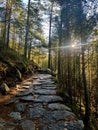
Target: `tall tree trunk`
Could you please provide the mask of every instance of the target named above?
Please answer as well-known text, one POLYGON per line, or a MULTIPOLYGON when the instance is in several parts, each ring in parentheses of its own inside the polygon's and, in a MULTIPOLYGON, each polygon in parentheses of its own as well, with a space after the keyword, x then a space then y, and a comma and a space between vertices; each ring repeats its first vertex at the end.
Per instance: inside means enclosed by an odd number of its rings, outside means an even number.
POLYGON ((6 0, 6 7, 4 20, 4 28, 3 35, 4 47, 5 49, 6 43, 6 34, 7 22, 7 16, 8 4, 8 0, 6 0))
POLYGON ((60 52, 60 48, 62 41, 62 13, 60 16, 60 24, 59 22, 60 29, 59 34, 59 38, 58 51, 58 78, 60 81, 61 73, 60 69, 61 65, 60 54, 61 50, 60 52))
POLYGON ((89 97, 89 93, 86 79, 85 68, 85 57, 84 52, 84 48, 82 45, 82 73, 83 83, 84 89, 85 103, 85 115, 84 120, 85 126, 85 130, 88 130, 89 126, 90 116, 90 108, 89 97))
POLYGON ((8 6, 9 6, 8 9, 8 14, 9 12, 8 17, 8 22, 7 35, 6 46, 8 49, 9 45, 9 41, 10 29, 11 19, 12 7, 12 1, 9 1, 8 6))
MULTIPOLYGON (((19 44, 18 44, 18 52, 20 55, 21 41, 23 40, 21 39, 21 35, 19 34, 19 44)), ((20 32, 19 32, 20 33, 20 32)))
MULTIPOLYGON (((71 78, 73 77, 71 76, 71 57, 70 56, 71 55, 69 51, 68 55, 67 55, 67 62, 68 62, 68 65, 67 68, 68 70, 67 73, 68 73, 68 93, 70 98, 70 104, 72 104, 72 86, 71 86, 72 84, 71 84, 71 81, 72 79, 71 78)), ((70 50, 69 50, 70 51, 70 50)))
POLYGON ((49 38, 48 51, 49 52, 48 57, 48 68, 52 69, 51 68, 51 32, 52 20, 53 7, 53 4, 55 3, 52 2, 50 10, 50 17, 49 30, 49 38))
POLYGON ((24 57, 27 58, 27 52, 28 44, 27 46, 28 42, 28 38, 29 28, 29 23, 30 11, 30 4, 31 0, 28 0, 28 8, 27 15, 26 28, 25 39, 24 52, 24 57))
MULTIPOLYGON (((85 130, 88 130, 90 127, 90 106, 89 97, 89 93, 87 83, 85 69, 85 51, 84 53, 85 50, 83 45, 82 47, 82 76, 84 91, 85 105, 85 117, 84 118, 85 130)), ((84 44, 85 39, 84 36, 85 38, 83 31, 84 31, 83 28, 83 13, 82 0, 80 0, 78 4, 80 12, 79 11, 80 15, 79 17, 80 19, 80 30, 81 44, 84 44)))
POLYGON ((81 61, 80 56, 80 52, 78 58, 78 64, 77 62, 78 66, 78 76, 77 74, 78 81, 77 85, 79 89, 79 93, 80 99, 79 98, 80 108, 80 115, 81 113, 81 109, 82 97, 82 91, 80 90, 82 90, 81 86, 82 88, 81 75, 81 64, 80 59, 81 61))
POLYGON ((28 56, 29 61, 31 57, 31 51, 32 39, 29 44, 28 56))
POLYGON ((12 41, 12 48, 16 50, 16 46, 15 43, 16 45, 15 40, 15 35, 16 31, 14 25, 13 26, 13 32, 12 36, 13 34, 12 41))

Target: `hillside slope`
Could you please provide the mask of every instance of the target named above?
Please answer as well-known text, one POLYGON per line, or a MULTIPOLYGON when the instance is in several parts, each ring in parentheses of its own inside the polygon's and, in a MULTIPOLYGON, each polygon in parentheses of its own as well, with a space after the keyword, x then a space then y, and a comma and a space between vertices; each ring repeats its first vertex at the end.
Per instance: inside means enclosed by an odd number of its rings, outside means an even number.
POLYGON ((11 49, 5 50, 0 47, 0 85, 4 83, 6 83, 7 84, 9 88, 15 86, 17 82, 20 82, 25 78, 32 74, 34 70, 35 66, 38 66, 32 61, 33 62, 24 59, 23 56, 19 55, 18 53, 11 49))

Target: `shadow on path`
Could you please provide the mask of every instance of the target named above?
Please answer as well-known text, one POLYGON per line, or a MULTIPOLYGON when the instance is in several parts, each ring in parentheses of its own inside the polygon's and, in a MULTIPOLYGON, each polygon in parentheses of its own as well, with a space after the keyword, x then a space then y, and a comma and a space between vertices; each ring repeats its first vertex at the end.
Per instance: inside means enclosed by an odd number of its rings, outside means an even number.
POLYGON ((4 118, 0 118, 0 130, 82 130, 83 128, 83 123, 82 121, 77 119, 76 115, 72 112, 70 108, 63 104, 63 99, 59 96, 56 95, 57 86, 54 82, 52 76, 48 74, 36 74, 36 76, 29 79, 24 83, 23 82, 22 87, 17 86, 18 93, 9 101, 4 104, 5 105, 7 111, 9 108, 13 108, 7 113, 7 118, 3 119, 4 118))

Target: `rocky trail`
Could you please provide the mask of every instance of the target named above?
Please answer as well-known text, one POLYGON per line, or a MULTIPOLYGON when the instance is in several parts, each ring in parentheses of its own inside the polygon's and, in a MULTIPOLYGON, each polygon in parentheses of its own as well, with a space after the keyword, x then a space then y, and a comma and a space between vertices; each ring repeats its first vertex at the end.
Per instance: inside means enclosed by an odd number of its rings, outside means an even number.
MULTIPOLYGON (((5 103, 1 103, 0 108, 0 130, 82 130, 83 126, 83 122, 81 120, 77 119, 76 115, 72 112, 70 108, 63 104, 63 99, 59 96, 56 94, 57 88, 57 86, 54 81, 51 75, 47 74, 36 74, 36 76, 34 77, 32 77, 25 82, 20 85, 17 85, 17 92, 10 98, 5 103)), ((10 95, 13 95, 13 92, 10 92, 10 95)))

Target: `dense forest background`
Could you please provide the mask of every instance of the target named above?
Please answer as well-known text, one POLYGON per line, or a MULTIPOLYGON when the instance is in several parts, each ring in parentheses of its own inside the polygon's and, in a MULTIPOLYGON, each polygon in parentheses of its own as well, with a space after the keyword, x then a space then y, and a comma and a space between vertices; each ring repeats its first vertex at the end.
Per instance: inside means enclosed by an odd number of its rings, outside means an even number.
MULTIPOLYGON (((0 9, 0 83, 4 82, 9 75, 12 76, 8 68, 14 73, 18 73, 18 78, 20 78, 19 73, 25 73, 25 75, 29 73, 36 68, 40 68, 44 69, 49 68, 51 71, 56 73, 57 77, 56 77, 59 84, 59 91, 58 93, 62 95, 65 99, 70 99, 66 101, 78 115, 78 116, 83 118, 85 126, 85 129, 89 130, 93 130, 98 129, 98 77, 98 0, 47 0, 49 1, 41 0, 28 0, 28 4, 24 4, 22 0, 6 0, 0 3, 0 9)), ((16 77, 13 81, 16 82, 16 77)), ((8 78, 7 84, 9 80, 8 78)))

